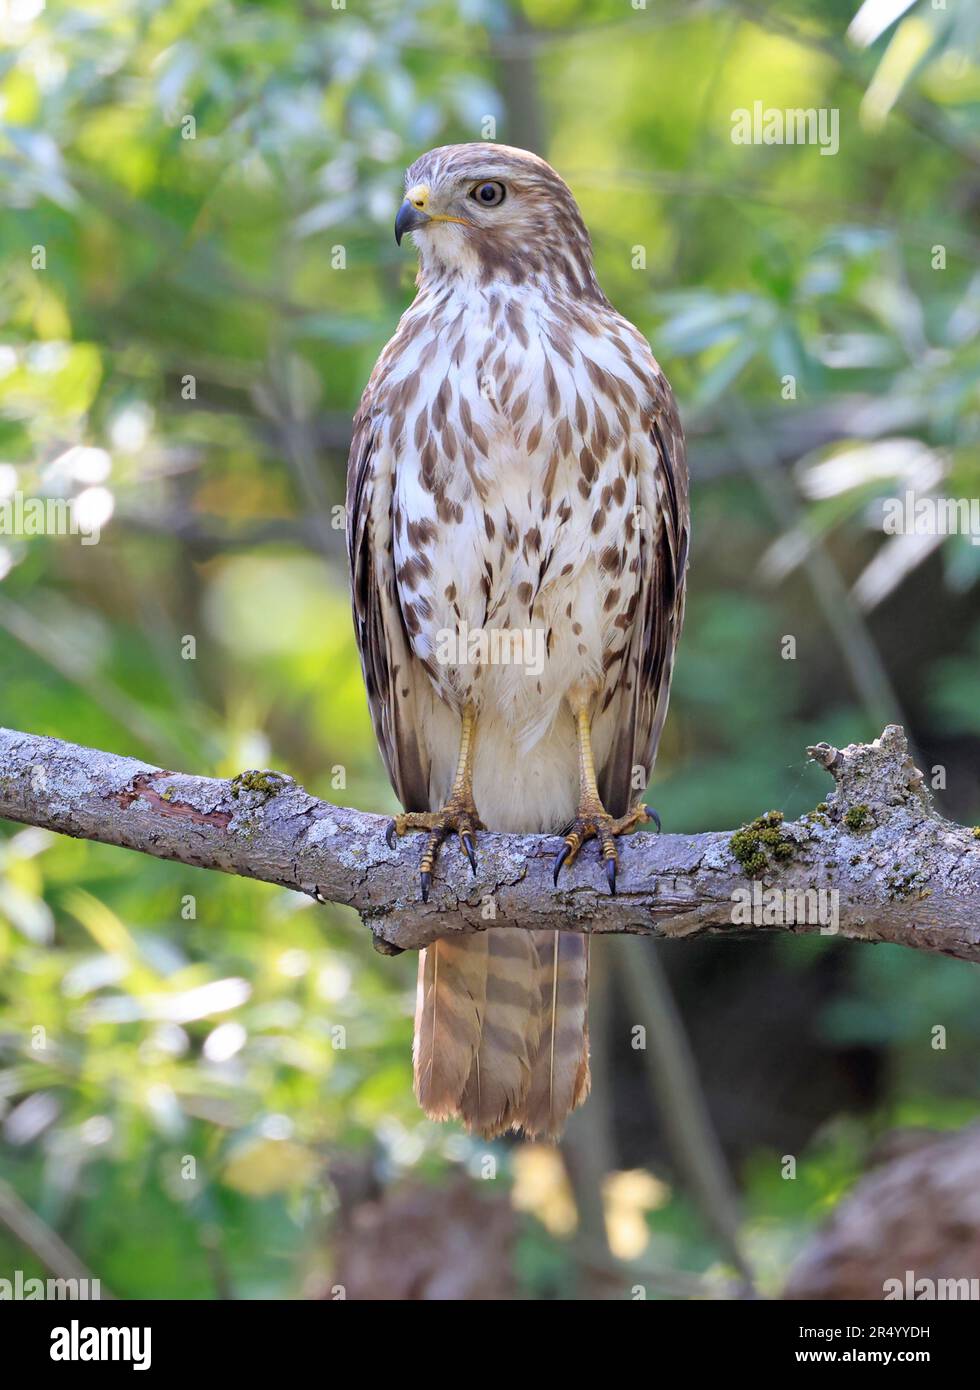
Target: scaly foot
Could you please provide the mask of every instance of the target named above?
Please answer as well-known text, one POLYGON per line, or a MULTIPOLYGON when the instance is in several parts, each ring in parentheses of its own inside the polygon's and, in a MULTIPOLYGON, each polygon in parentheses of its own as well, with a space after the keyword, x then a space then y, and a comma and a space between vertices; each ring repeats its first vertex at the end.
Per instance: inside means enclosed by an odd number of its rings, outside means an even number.
POLYGON ((429 834, 420 864, 421 897, 424 903, 428 901, 434 865, 443 841, 453 832, 458 834, 461 847, 468 859, 474 876, 477 870, 474 836, 477 830, 485 829, 471 800, 461 797, 451 796, 445 807, 439 812, 406 812, 395 817, 389 824, 386 831, 386 839, 390 848, 396 848, 396 838, 412 830, 428 830, 429 834))
POLYGON ((606 865, 606 873, 611 893, 615 896, 618 861, 618 854, 615 843, 616 837, 630 832, 640 825, 651 822, 661 829, 660 817, 652 808, 639 802, 628 814, 618 818, 611 818, 599 801, 582 804, 573 824, 564 838, 564 844, 554 860, 554 882, 557 887, 561 869, 567 864, 573 863, 582 845, 591 838, 599 840, 601 853, 606 865))

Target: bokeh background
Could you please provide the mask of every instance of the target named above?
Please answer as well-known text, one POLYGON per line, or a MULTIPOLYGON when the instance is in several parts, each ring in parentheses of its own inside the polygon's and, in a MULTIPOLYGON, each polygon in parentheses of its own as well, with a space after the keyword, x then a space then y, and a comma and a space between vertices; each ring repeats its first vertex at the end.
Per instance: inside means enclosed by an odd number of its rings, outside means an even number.
MULTIPOLYGON (((678 392, 689 437, 695 523, 687 621, 652 798, 670 831, 731 828, 771 807, 799 815, 829 789, 804 746, 874 737, 888 720, 904 723, 944 812, 970 825, 980 819, 980 549, 966 538, 884 536, 881 501, 907 490, 978 497, 980 17, 976 5, 844 0, 591 0, 304 0, 248 4, 222 0, 5 0, 0 18, 0 495, 74 497, 102 538, 0 536, 0 723, 208 774, 277 767, 326 798, 382 812, 394 804, 371 733, 349 618, 341 511, 350 419, 374 359, 412 296, 413 255, 391 235, 404 166, 431 145, 488 136, 544 153, 571 183, 594 237, 600 280, 613 302, 646 332, 678 392), (731 112, 754 105, 837 109, 841 148, 733 144, 731 112)), ((259 885, 4 824, 0 829, 0 1273, 78 1258, 117 1295, 189 1298, 347 1296, 683 1297, 731 1291, 748 1266, 760 1292, 778 1295, 800 1253, 894 1130, 955 1130, 977 1117, 980 1026, 975 967, 906 950, 805 938, 754 944, 603 941, 593 955, 596 1094, 558 1150, 503 1141, 490 1145, 423 1120, 410 1093, 415 958, 381 959, 352 914, 259 885), (633 1049, 636 1024, 659 1041, 633 1049)))

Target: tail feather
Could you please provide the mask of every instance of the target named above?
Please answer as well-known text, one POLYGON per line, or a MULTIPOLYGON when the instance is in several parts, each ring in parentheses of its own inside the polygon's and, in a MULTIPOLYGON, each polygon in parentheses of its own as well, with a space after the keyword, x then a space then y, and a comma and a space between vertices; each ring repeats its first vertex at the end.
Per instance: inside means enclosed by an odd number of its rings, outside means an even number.
POLYGON ((488 933, 477 933, 454 940, 442 939, 420 953, 414 1043, 415 1094, 423 1110, 434 1119, 447 1119, 455 1114, 481 1040, 486 1006, 488 933))
POLYGON ((588 997, 588 939, 579 934, 498 928, 433 943, 420 956, 414 1051, 416 1097, 431 1119, 462 1118, 468 1128, 489 1138, 513 1128, 554 1139, 560 1136, 569 1112, 585 1099, 589 1088, 587 1015, 588 997))
POLYGON ((512 929, 489 929, 485 934, 488 940, 486 1010, 480 1044, 460 1102, 460 1112, 468 1127, 490 1139, 520 1123, 531 1074, 531 1059, 537 1046, 539 1030, 539 993, 536 981, 537 956, 530 932, 512 929))
POLYGON ((587 1098, 590 1084, 588 1026, 588 985, 589 939, 576 932, 533 932, 539 963, 538 976, 541 1026, 538 1047, 533 1059, 531 1081, 525 1106, 524 1127, 529 1134, 556 1138, 562 1133, 568 1114, 587 1098))

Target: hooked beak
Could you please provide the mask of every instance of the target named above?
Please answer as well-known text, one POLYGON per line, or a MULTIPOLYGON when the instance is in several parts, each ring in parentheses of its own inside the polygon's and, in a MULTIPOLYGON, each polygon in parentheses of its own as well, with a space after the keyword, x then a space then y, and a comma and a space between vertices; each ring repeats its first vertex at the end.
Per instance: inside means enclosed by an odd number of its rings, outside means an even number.
POLYGON ((428 212, 430 192, 429 185, 419 184, 409 189, 396 217, 394 226, 396 243, 400 245, 403 235, 407 232, 416 230, 432 222, 448 222, 470 227, 474 224, 461 217, 446 213, 428 212))
POLYGON ((417 203, 406 197, 398 212, 395 220, 394 229, 396 243, 400 246, 403 235, 408 232, 415 230, 429 222, 431 218, 417 203))

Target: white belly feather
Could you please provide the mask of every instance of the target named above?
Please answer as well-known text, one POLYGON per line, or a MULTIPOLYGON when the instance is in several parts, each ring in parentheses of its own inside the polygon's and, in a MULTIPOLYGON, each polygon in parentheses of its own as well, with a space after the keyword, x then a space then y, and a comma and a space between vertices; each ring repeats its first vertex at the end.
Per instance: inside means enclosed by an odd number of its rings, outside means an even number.
POLYGON ((571 688, 584 683, 599 692, 593 744, 600 765, 614 732, 601 717, 603 688, 619 674, 614 654, 627 644, 639 581, 639 528, 656 499, 637 435, 642 411, 624 409, 623 398, 644 394, 626 368, 618 317, 610 312, 611 333, 600 336, 555 325, 543 300, 470 290, 448 298, 440 312, 425 304, 427 329, 416 337, 411 361, 425 364, 405 396, 411 400, 382 447, 394 453, 394 558, 398 591, 413 648, 443 700, 426 738, 433 761, 432 796, 447 794, 455 762, 458 711, 471 700, 478 713, 474 768, 474 797, 486 824, 499 829, 554 830, 573 817, 577 797, 577 762, 574 726, 565 698, 571 688))

